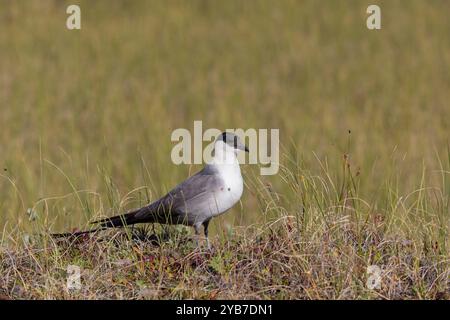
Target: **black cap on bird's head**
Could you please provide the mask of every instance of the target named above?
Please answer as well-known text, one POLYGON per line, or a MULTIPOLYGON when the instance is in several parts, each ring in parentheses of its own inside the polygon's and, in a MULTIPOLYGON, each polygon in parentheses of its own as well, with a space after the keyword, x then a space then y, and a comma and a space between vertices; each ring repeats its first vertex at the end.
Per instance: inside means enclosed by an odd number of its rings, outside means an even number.
POLYGON ((217 138, 218 141, 223 141, 223 142, 237 150, 241 150, 247 152, 249 152, 249 150, 245 144, 241 142, 241 141, 238 136, 233 133, 229 132, 222 132, 217 138))

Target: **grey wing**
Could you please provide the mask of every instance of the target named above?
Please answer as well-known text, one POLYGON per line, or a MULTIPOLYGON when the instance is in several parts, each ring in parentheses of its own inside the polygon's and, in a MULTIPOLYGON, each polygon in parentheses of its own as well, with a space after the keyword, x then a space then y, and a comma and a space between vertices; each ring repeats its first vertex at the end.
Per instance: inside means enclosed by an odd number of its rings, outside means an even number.
POLYGON ((215 210, 214 202, 215 194, 220 188, 223 183, 222 179, 207 167, 203 170, 192 176, 177 186, 166 195, 148 206, 140 213, 143 217, 151 215, 154 222, 177 224, 181 223, 191 225, 202 222, 210 217, 215 210))

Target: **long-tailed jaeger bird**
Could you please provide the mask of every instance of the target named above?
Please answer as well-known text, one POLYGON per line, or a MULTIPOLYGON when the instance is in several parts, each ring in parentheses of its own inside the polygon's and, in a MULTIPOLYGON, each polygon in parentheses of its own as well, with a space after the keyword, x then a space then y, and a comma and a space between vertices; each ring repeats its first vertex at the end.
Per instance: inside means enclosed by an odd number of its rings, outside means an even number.
POLYGON ((144 207, 130 212, 93 222, 98 225, 98 229, 69 234, 69 233, 59 235, 78 235, 105 229, 119 227, 141 223, 182 224, 193 227, 198 238, 202 224, 206 241, 209 248, 208 229, 210 220, 232 208, 240 199, 243 192, 243 181, 237 156, 239 150, 248 152, 248 149, 234 133, 224 132, 215 139, 214 154, 210 163, 206 164, 204 168, 178 185, 164 196, 144 207))

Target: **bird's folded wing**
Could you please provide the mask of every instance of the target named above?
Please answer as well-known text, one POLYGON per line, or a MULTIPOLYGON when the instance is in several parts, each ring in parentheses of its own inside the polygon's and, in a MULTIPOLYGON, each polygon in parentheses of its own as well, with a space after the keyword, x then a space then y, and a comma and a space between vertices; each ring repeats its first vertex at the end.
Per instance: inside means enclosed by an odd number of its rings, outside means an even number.
POLYGON ((223 182, 219 176, 214 174, 211 174, 203 170, 189 178, 177 186, 163 197, 144 208, 142 210, 138 215, 144 217, 150 214, 169 215, 173 218, 181 217, 191 212, 201 210, 211 205, 211 201, 213 201, 215 191, 219 189, 223 182))

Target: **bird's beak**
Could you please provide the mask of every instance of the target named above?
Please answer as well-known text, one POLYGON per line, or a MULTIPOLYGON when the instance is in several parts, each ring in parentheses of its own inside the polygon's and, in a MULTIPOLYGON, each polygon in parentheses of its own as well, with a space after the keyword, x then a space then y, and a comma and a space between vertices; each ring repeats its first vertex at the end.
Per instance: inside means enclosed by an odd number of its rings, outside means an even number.
POLYGON ((234 148, 238 150, 243 150, 241 151, 249 152, 249 150, 247 146, 243 143, 237 139, 234 142, 234 148))

